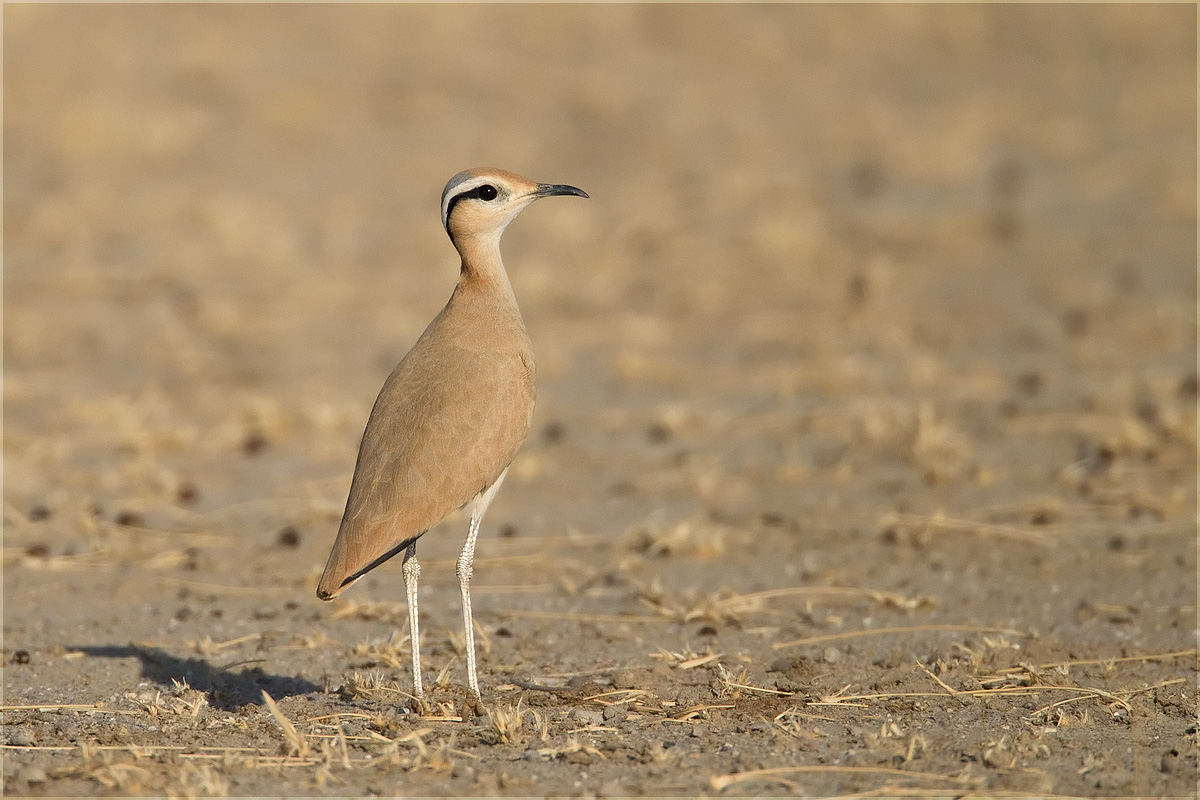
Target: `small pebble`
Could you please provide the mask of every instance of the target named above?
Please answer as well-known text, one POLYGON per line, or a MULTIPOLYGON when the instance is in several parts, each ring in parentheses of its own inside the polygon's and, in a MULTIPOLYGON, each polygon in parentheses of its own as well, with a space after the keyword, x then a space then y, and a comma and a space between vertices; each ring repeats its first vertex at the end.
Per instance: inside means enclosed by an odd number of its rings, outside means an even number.
POLYGON ((561 443, 565 435, 565 429, 561 422, 556 421, 552 421, 544 427, 542 434, 543 440, 548 444, 553 445, 561 443))
POLYGON ((1068 310, 1063 316, 1063 325, 1064 329, 1068 335, 1076 337, 1084 335, 1088 330, 1090 322, 1089 316, 1087 310, 1081 307, 1075 307, 1068 310))
POLYGON ((186 480, 181 482, 177 488, 176 493, 177 502, 182 505, 190 505, 195 503, 199 498, 199 492, 195 484, 186 480))
POLYGON ((1044 384, 1044 379, 1041 373, 1036 371, 1024 373, 1017 377, 1016 382, 1017 388, 1024 394, 1028 396, 1037 396, 1041 391, 1044 384))
POLYGON ((27 728, 17 728, 8 738, 8 744, 23 747, 33 746, 35 742, 33 735, 27 728))
POLYGON ((671 430, 661 423, 656 423, 647 428, 647 438, 651 443, 660 444, 668 442, 672 439, 672 434, 671 430))
POLYGON ((262 432, 257 430, 253 430, 247 434, 241 445, 243 453, 249 456, 254 456, 261 452, 268 444, 268 440, 262 432))

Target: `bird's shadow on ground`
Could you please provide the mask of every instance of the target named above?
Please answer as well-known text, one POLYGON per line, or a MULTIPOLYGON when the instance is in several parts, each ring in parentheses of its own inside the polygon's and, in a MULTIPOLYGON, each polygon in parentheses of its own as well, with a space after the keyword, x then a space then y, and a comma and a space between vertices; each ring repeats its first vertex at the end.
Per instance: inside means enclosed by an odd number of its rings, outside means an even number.
POLYGON ((263 690, 276 700, 290 696, 325 691, 324 687, 303 679, 290 676, 266 674, 260 667, 244 662, 237 662, 223 667, 215 666, 201 658, 179 658, 157 648, 132 645, 110 645, 106 646, 79 646, 70 649, 98 658, 137 658, 141 663, 141 677, 168 686, 174 681, 186 681, 187 685, 205 693, 210 707, 228 711, 236 710, 247 704, 261 704, 263 690))

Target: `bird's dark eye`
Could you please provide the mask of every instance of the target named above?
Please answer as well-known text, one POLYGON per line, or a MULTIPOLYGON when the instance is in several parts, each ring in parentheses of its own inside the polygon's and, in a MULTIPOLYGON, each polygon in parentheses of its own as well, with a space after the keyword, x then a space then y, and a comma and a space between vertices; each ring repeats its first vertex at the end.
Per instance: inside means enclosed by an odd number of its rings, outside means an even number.
POLYGON ((490 201, 496 199, 498 192, 494 186, 485 184, 479 187, 477 191, 479 198, 485 201, 490 201))

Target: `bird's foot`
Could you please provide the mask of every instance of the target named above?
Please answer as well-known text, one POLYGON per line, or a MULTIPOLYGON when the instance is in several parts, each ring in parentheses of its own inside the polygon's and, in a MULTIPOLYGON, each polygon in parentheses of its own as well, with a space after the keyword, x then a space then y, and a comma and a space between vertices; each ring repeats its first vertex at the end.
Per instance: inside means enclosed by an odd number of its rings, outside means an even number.
POLYGON ((465 720, 468 716, 468 712, 473 715, 479 717, 484 717, 488 715, 489 711, 479 695, 469 693, 465 699, 463 705, 463 715, 465 720))
POLYGON ((433 710, 431 705, 427 699, 423 696, 415 696, 409 695, 408 708, 413 712, 420 716, 427 716, 431 715, 433 710))

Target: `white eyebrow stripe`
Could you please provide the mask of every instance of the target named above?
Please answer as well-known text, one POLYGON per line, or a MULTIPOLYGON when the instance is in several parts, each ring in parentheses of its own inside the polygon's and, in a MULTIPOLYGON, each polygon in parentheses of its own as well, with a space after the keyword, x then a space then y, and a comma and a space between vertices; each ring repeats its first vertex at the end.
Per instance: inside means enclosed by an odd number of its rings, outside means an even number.
POLYGON ((443 194, 441 205, 441 216, 444 228, 448 229, 448 216, 451 204, 454 199, 483 185, 496 182, 486 175, 464 180, 456 184, 452 183, 447 186, 443 194))

